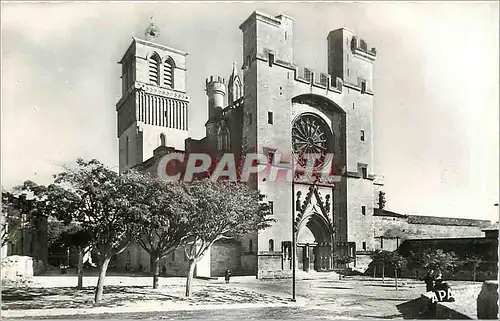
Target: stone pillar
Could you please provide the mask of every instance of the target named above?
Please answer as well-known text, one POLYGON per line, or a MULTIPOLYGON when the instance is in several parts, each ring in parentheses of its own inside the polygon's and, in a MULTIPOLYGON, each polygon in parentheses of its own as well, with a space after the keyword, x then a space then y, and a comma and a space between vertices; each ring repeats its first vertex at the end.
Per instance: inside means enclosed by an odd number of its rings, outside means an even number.
POLYGON ((498 281, 484 281, 481 291, 477 299, 477 319, 498 319, 498 304, 497 306, 498 298, 498 281))

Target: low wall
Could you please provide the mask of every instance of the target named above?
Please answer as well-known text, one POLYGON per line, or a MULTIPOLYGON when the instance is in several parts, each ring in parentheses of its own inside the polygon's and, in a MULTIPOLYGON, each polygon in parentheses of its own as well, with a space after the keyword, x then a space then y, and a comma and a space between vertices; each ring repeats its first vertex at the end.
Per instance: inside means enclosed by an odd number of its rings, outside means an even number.
POLYGON ((267 279, 292 278, 292 270, 285 267, 283 267, 282 257, 283 259, 282 252, 260 252, 257 258, 258 262, 258 267, 257 278, 262 279, 267 279))
POLYGON ((31 257, 25 256, 11 255, 13 256, 8 256, 2 259, 1 266, 1 280, 10 280, 27 279, 32 278, 34 273, 33 264, 33 260, 31 257))
POLYGON ((260 279, 283 279, 292 278, 292 270, 274 270, 276 271, 268 270, 258 270, 258 273, 257 278, 260 279))

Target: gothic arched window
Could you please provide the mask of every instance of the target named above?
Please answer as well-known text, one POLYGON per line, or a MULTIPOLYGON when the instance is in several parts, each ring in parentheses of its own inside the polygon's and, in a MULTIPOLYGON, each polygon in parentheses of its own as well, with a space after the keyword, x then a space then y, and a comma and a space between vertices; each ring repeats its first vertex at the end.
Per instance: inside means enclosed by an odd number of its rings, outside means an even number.
POLYGON ((174 69, 175 65, 173 59, 170 57, 168 57, 165 62, 164 65, 164 85, 165 87, 174 88, 174 69))
POLYGON ((271 239, 269 241, 269 252, 274 252, 274 241, 275 240, 271 239))
POLYGON ((219 142, 218 147, 220 151, 229 151, 231 147, 230 144, 230 134, 228 128, 221 128, 219 132, 219 142))
POLYGON ((152 84, 160 85, 160 58, 157 53, 153 53, 149 58, 148 60, 149 72, 149 82, 154 83, 152 84))
POLYGON ((160 136, 160 146, 166 146, 166 138, 165 134, 161 133, 160 136))

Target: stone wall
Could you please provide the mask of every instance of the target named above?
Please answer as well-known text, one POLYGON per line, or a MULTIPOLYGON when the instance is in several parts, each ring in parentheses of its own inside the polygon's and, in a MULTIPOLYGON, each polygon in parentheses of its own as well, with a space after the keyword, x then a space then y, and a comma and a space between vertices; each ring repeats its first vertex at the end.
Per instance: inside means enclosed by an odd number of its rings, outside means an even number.
POLYGON ((33 260, 31 257, 25 256, 11 255, 13 256, 8 256, 2 259, 1 266, 1 280, 9 280, 13 281, 21 279, 27 279, 32 278, 34 273, 33 268, 33 260))
POLYGON ((233 276, 239 272, 241 265, 241 250, 239 244, 236 242, 231 242, 229 243, 216 243, 212 245, 211 249, 210 264, 211 270, 210 277, 219 277, 224 276, 226 269, 230 269, 233 276))
POLYGON ((286 278, 291 277, 292 273, 292 269, 283 269, 282 256, 282 252, 261 252, 258 256, 258 273, 257 277, 260 279, 273 278, 286 278))
POLYGON ((465 219, 412 215, 405 215, 376 209, 374 219, 374 232, 373 234, 375 249, 380 249, 392 251, 396 249, 397 245, 401 245, 405 240, 418 239, 445 238, 475 238, 484 236, 482 230, 490 226, 492 222, 481 220, 465 219))

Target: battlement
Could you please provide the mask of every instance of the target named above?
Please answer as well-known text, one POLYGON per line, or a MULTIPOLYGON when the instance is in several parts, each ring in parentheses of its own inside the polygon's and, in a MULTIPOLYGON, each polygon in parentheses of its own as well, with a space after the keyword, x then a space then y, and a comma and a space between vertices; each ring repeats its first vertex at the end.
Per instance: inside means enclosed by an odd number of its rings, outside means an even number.
POLYGON ((374 177, 374 181, 373 181, 375 185, 383 186, 384 184, 385 179, 384 176, 378 175, 373 175, 374 177))
POLYGON ((207 86, 212 83, 221 83, 225 85, 225 79, 223 77, 217 76, 211 76, 207 78, 206 79, 206 84, 207 86))
POLYGON ((304 82, 316 87, 324 88, 329 90, 342 91, 343 83, 341 79, 337 77, 333 77, 326 72, 320 72, 313 69, 312 68, 295 66, 295 79, 299 81, 304 82))
POLYGON ((376 48, 373 47, 369 49, 368 44, 362 39, 358 37, 354 36, 352 39, 351 44, 351 50, 355 53, 364 55, 363 54, 367 55, 371 57, 376 57, 376 48))
POLYGON ((283 14, 281 14, 277 16, 273 16, 269 14, 258 11, 254 11, 240 26, 240 30, 244 30, 251 22, 256 20, 264 22, 268 24, 273 25, 277 27, 281 26, 284 21, 287 20, 293 21, 293 18, 283 14))

